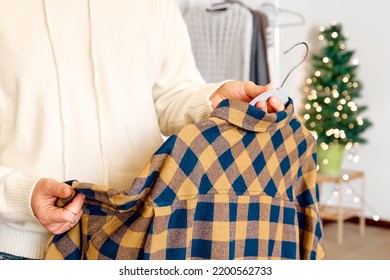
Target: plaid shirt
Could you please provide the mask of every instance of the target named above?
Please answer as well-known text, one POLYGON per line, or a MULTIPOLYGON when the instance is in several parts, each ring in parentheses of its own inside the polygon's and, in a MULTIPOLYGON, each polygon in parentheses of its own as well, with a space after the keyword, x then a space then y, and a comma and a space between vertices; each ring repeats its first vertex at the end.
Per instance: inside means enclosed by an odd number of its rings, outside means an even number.
MULTIPOLYGON (((284 259, 325 259, 321 218, 318 209, 318 186, 316 182, 316 160, 315 141, 309 132, 294 115, 291 98, 285 111, 268 114, 244 102, 223 100, 207 119, 185 127, 166 141, 140 172, 128 191, 123 192, 108 186, 74 182, 75 191, 86 194, 86 201, 83 208, 84 213, 79 223, 66 233, 51 237, 44 259, 284 259)), ((61 200, 57 205, 64 206, 66 201, 61 200)))

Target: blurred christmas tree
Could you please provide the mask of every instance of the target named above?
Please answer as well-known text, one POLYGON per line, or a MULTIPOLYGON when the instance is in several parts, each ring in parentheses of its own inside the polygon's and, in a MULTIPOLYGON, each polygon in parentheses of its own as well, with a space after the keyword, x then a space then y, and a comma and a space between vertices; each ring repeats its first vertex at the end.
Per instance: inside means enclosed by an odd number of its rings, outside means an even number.
POLYGON ((332 164, 330 155, 324 153, 331 149, 338 149, 343 152, 345 147, 350 149, 368 141, 362 135, 372 124, 367 118, 363 118, 360 114, 368 108, 365 106, 358 106, 356 100, 360 95, 362 85, 357 78, 357 73, 358 63, 357 59, 353 59, 354 51, 347 50, 346 45, 346 37, 344 36, 341 24, 332 23, 329 27, 320 27, 319 40, 324 43, 319 53, 312 56, 312 64, 313 72, 307 80, 304 89, 306 96, 306 101, 304 105, 303 116, 306 127, 311 131, 317 140, 318 146, 317 150, 319 159, 320 170, 322 165, 332 164))

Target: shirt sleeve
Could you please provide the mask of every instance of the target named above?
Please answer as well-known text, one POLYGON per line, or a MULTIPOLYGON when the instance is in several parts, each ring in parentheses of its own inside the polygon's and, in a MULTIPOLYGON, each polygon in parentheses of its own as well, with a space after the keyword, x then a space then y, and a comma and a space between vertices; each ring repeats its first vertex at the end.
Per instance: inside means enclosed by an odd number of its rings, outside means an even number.
POLYGON ((158 79, 153 88, 153 96, 161 130, 163 134, 170 135, 176 132, 187 124, 201 120, 211 112, 211 105, 209 99, 210 95, 225 82, 206 84, 198 69, 192 52, 191 43, 187 28, 182 16, 179 8, 174 1, 170 1, 163 0, 160 5, 165 12, 164 45, 164 54, 163 65, 158 79))

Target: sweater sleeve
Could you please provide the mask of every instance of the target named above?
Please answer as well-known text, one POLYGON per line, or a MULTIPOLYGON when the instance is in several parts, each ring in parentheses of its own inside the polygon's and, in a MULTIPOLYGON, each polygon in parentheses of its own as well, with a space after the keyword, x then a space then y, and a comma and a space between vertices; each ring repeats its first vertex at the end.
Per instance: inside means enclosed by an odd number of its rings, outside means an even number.
POLYGON ((179 7, 171 0, 167 1, 165 0, 161 2, 161 7, 165 12, 164 18, 165 20, 164 34, 165 38, 164 43, 164 56, 163 65, 160 72, 159 78, 156 82, 153 89, 153 96, 161 130, 163 134, 168 135, 172 134, 176 132, 185 125, 202 119, 208 115, 211 111, 211 105, 209 101, 210 95, 223 84, 224 80, 219 83, 206 84, 197 67, 192 51, 190 39, 186 25, 182 17, 179 7))
POLYGON ((23 227, 25 223, 33 222, 36 223, 37 221, 31 208, 31 194, 36 182, 40 179, 34 178, 30 178, 26 176, 19 171, 9 167, 0 166, 0 220, 9 223, 11 223, 17 226, 23 227))

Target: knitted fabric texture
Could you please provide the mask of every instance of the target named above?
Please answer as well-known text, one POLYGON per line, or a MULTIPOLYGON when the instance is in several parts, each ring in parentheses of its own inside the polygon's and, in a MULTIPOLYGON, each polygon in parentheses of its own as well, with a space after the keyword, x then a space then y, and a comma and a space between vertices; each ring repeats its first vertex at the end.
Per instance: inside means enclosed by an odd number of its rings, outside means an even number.
MULTIPOLYGON (((80 192, 86 195, 82 218, 76 226, 63 234, 51 236, 44 259, 273 259, 325 259, 321 221, 318 209, 318 186, 316 182, 316 161, 315 140, 294 115, 291 98, 285 111, 274 113, 266 113, 244 102, 223 100, 207 119, 185 127, 166 141, 141 171, 127 192, 123 192, 104 185, 77 182, 73 182, 75 193, 80 192)), ((67 201, 61 199, 57 204, 64 207, 67 201)))
POLYGON ((187 25, 196 64, 202 75, 207 82, 216 82, 229 79, 240 80, 248 80, 250 77, 250 62, 253 27, 253 17, 250 11, 238 4, 230 4, 226 11, 218 11, 210 12, 201 6, 196 6, 183 10, 183 17, 187 25))

